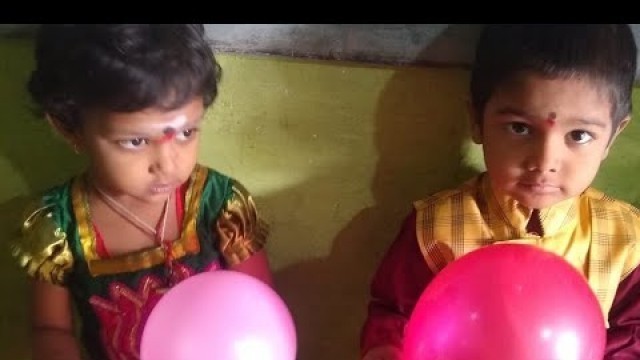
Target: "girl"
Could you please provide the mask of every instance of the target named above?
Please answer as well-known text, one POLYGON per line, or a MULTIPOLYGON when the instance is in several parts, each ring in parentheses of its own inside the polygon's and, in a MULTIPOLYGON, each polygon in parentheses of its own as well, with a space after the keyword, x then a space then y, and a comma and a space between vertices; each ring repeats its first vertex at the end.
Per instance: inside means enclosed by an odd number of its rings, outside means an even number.
POLYGON ((205 110, 216 98, 220 69, 205 38, 203 25, 44 25, 39 29, 35 50, 36 64, 28 85, 29 92, 55 130, 61 134, 76 152, 86 154, 89 164, 86 171, 42 194, 28 211, 22 226, 22 236, 13 246, 14 255, 33 278, 33 303, 34 359, 80 359, 80 349, 75 340, 70 303, 74 304, 82 322, 81 343, 93 359, 138 359, 140 337, 149 312, 167 289, 191 275, 221 267, 244 272, 271 284, 271 276, 264 248, 267 229, 258 217, 252 197, 237 181, 197 163, 198 133, 205 110))

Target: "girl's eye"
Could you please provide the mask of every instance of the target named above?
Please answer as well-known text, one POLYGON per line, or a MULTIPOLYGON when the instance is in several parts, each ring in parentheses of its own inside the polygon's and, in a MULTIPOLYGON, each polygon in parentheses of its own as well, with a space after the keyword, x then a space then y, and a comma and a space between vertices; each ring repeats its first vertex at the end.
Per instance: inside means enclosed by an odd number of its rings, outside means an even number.
POLYGON ((528 125, 527 125, 523 123, 516 122, 508 124, 508 128, 510 132, 516 135, 526 135, 530 134, 531 131, 528 125))
POLYGON ((584 144, 589 142, 593 140, 593 136, 588 132, 583 130, 576 130, 570 132, 569 135, 572 141, 577 143, 580 144, 584 144))
POLYGON ((134 139, 120 140, 119 139, 118 144, 124 148, 129 149, 137 150, 143 147, 149 143, 148 139, 142 138, 136 138, 134 139))
POLYGON ((178 141, 186 141, 193 137, 197 133, 198 129, 196 128, 192 128, 190 129, 184 130, 177 133, 176 134, 175 136, 178 141))

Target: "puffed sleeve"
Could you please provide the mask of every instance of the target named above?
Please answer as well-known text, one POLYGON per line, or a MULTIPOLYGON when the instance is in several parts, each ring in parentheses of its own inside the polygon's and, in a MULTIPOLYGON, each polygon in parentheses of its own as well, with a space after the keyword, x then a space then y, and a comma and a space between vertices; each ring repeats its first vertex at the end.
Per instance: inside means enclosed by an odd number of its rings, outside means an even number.
POLYGON ((216 222, 216 229, 220 238, 220 250, 228 265, 235 265, 244 261, 264 247, 268 233, 268 226, 258 215, 254 201, 252 197, 242 184, 234 180, 232 182, 232 193, 224 205, 219 217, 216 222))
POLYGON ((73 257, 68 242, 67 235, 55 220, 56 204, 44 205, 40 203, 34 203, 26 210, 17 238, 10 243, 11 253, 17 260, 19 264, 32 277, 58 285, 65 285, 67 277, 73 267, 73 257))

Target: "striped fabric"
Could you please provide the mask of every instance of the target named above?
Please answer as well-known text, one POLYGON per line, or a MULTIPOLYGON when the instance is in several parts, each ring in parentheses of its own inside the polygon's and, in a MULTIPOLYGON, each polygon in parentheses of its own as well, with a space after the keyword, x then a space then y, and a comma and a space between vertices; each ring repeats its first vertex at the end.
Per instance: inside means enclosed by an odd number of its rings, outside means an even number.
POLYGON ((532 211, 520 205, 513 199, 493 194, 487 177, 482 174, 456 189, 440 192, 426 199, 414 203, 417 213, 416 228, 419 245, 428 266, 436 274, 450 262, 480 247, 496 243, 521 243, 535 245, 563 257, 583 274, 600 302, 601 308, 606 320, 619 283, 640 263, 640 247, 636 246, 640 232, 640 212, 629 204, 613 199, 594 189, 590 188, 577 197, 566 200, 545 209, 540 209, 540 220, 544 234, 540 235, 525 231, 532 211))

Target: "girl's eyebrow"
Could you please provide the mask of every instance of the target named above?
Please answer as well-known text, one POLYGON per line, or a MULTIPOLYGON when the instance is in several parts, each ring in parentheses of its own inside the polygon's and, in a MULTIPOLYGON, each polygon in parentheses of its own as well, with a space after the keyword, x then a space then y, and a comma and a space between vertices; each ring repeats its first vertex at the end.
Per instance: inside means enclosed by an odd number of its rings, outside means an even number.
POLYGON ((160 136, 161 137, 165 135, 168 128, 174 131, 178 131, 189 127, 198 126, 203 121, 203 117, 201 116, 191 121, 182 122, 179 127, 170 126, 174 124, 162 123, 164 124, 156 124, 149 126, 134 128, 114 129, 113 135, 117 137, 145 137, 143 138, 160 136))

